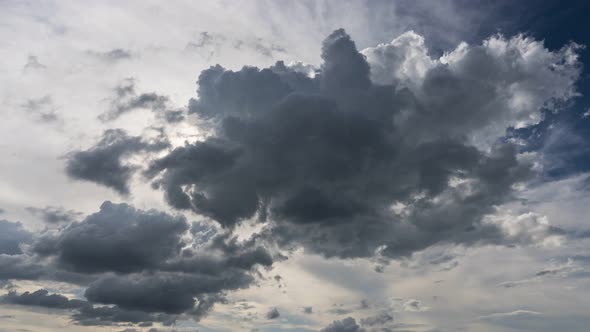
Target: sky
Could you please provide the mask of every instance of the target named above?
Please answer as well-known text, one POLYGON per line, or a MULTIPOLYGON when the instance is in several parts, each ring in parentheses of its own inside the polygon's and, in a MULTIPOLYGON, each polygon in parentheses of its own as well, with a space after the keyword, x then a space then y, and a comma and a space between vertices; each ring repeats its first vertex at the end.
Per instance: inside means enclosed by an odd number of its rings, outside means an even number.
POLYGON ((0 332, 30 331, 133 332, 317 331, 322 332, 448 332, 586 331, 590 321, 590 103, 590 27, 586 22, 588 1, 478 0, 157 1, 0 1, 0 318, 0 332))

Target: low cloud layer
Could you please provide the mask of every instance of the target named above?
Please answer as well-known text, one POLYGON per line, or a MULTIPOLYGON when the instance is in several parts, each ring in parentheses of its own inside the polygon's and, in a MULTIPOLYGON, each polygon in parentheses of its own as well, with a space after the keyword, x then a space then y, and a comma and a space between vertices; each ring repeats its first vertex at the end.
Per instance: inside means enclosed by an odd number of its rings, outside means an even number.
MULTIPOLYGON (((244 330, 298 330, 332 332, 475 330, 480 326, 514 324, 533 319, 541 326, 566 310, 538 298, 567 294, 554 302, 585 301, 578 291, 588 285, 573 280, 587 278, 585 247, 589 232, 582 226, 547 216, 580 215, 588 196, 560 209, 544 205, 545 197, 525 198, 525 193, 542 186, 547 169, 544 159, 553 158, 568 147, 585 146, 584 138, 564 140, 566 127, 542 150, 534 150, 526 140, 548 125, 544 119, 560 114, 577 99, 583 47, 572 42, 555 46, 527 35, 493 35, 483 41, 430 52, 427 39, 412 30, 377 46, 359 49, 382 37, 355 27, 349 30, 357 42, 343 29, 331 31, 320 45, 316 26, 275 36, 274 27, 243 32, 209 29, 221 7, 218 3, 192 7, 190 20, 204 27, 191 26, 189 38, 154 18, 149 25, 163 27, 166 36, 140 41, 141 24, 135 25, 137 42, 95 43, 79 40, 64 49, 79 55, 60 58, 43 50, 61 49, 39 40, 38 57, 19 49, 16 73, 3 105, 15 105, 16 119, 6 117, 6 172, 10 181, 2 181, 0 203, 7 209, 0 223, 0 305, 10 313, 0 319, 25 321, 18 310, 67 316, 73 325, 130 332, 179 329, 244 330), (40 125, 30 130, 41 139, 25 145, 23 123, 33 120, 63 125, 49 136, 40 125), (196 93, 180 108, 173 100, 193 95, 195 87, 181 85, 197 76, 196 93), (167 83, 145 92, 137 82, 167 83), (80 138, 96 135, 95 143, 79 146, 80 138), (69 186, 65 179, 86 182, 87 186, 69 186), (552 266, 539 261, 560 254, 552 266), (290 61, 319 59, 316 65, 290 61), (509 309, 503 295, 516 302, 509 309), (538 283, 544 292, 529 291, 538 283), (206 18, 193 14, 204 8, 206 18), (527 270, 521 264, 540 264, 527 270), (127 203, 111 203, 112 196, 127 203), (90 183, 109 189, 97 191, 90 183), (287 60, 273 63, 279 54, 287 60), (55 89, 38 88, 55 84, 55 89)), ((295 17, 313 6, 301 3, 286 5, 295 17)), ((63 27, 61 41, 77 35, 74 23, 63 27)), ((33 36, 54 23, 36 19, 33 36)), ((170 19, 168 12, 154 3, 149 11, 170 19)), ((587 192, 589 180, 580 176, 579 192, 587 192)), ((321 31, 339 26, 336 21, 324 21, 321 31)), ((448 16, 446 0, 433 6, 448 16)), ((125 26, 134 17, 121 6, 125 26)), ((362 6, 333 5, 355 13, 362 6)), ((253 23, 244 5, 238 16, 253 23)), ((585 315, 578 307, 569 312, 585 315)))

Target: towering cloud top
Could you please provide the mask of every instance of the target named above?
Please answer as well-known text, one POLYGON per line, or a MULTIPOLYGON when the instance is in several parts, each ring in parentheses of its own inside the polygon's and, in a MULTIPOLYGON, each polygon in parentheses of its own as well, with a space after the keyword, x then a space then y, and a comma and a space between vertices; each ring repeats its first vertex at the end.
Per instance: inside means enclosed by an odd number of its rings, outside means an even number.
POLYGON ((479 46, 462 45, 439 59, 431 59, 420 36, 410 32, 386 44, 359 52, 350 37, 340 28, 327 37, 322 46, 323 63, 312 77, 282 63, 265 69, 246 67, 236 72, 216 66, 202 72, 198 82, 198 99, 191 100, 190 111, 197 114, 213 128, 210 138, 174 149, 170 154, 153 162, 146 173, 164 190, 167 200, 173 207, 192 210, 230 228, 244 220, 256 217, 269 222, 262 235, 282 245, 296 244, 328 256, 353 257, 406 255, 437 243, 512 243, 502 226, 489 221, 496 208, 511 199, 515 185, 529 180, 535 174, 532 161, 519 155, 515 146, 502 139, 506 129, 535 123, 540 119, 543 106, 559 110, 555 105, 575 95, 573 85, 579 73, 574 44, 556 52, 543 49, 542 43, 520 36, 507 40, 502 37, 492 37, 479 46))

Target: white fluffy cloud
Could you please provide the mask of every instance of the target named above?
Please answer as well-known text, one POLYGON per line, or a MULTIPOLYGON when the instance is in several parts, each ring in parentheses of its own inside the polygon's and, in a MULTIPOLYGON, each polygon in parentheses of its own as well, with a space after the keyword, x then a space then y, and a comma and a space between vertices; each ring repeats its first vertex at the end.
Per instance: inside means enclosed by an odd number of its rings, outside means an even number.
POLYGON ((422 126, 423 118, 412 115, 421 109, 440 114, 439 133, 451 131, 469 136, 476 142, 488 142, 502 136, 508 127, 522 128, 540 122, 543 108, 555 111, 578 95, 574 86, 581 73, 579 54, 580 45, 571 43, 558 50, 548 50, 542 42, 522 35, 507 38, 501 35, 496 35, 484 40, 481 45, 469 45, 461 42, 455 49, 436 58, 429 54, 424 38, 410 30, 388 43, 362 50, 371 66, 371 79, 378 84, 396 84, 397 89, 409 88, 417 97, 408 107, 407 118, 400 118, 399 121, 410 121, 417 126, 422 126), (456 126, 459 119, 464 125, 456 126))

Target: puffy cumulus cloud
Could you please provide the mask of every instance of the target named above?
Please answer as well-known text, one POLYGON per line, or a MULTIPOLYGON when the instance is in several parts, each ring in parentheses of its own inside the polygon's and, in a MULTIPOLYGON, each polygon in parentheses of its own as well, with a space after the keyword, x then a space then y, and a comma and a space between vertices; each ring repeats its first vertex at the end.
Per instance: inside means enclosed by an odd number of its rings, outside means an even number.
POLYGON ((56 294, 50 294, 46 289, 41 289, 34 292, 25 292, 21 294, 17 294, 16 292, 12 291, 7 294, 0 297, 0 303, 7 304, 13 304, 31 306, 36 306, 55 309, 76 309, 88 305, 87 301, 73 299, 73 301, 62 295, 56 294))
POLYGON ((377 255, 387 258, 406 256, 436 244, 455 244, 472 245, 482 243, 510 244, 523 240, 543 240, 541 235, 530 238, 510 235, 502 225, 484 221, 500 206, 516 197, 515 186, 530 180, 535 174, 534 161, 520 157, 514 145, 501 139, 507 128, 535 122, 535 114, 553 101, 566 101, 574 95, 573 85, 579 73, 575 45, 554 52, 543 49, 542 43, 520 36, 509 39, 494 37, 477 46, 465 45, 437 60, 429 59, 421 36, 408 32, 387 45, 359 53, 354 43, 343 30, 337 30, 326 39, 322 47, 322 64, 313 74, 280 62, 268 68, 247 67, 235 72, 216 65, 202 72, 198 80, 198 98, 189 101, 189 111, 202 119, 210 130, 206 139, 178 147, 165 156, 152 162, 145 174, 154 179, 154 187, 161 188, 171 206, 204 214, 230 230, 244 220, 257 218, 268 223, 259 236, 276 242, 283 247, 300 246, 328 257, 369 257, 377 255), (475 136, 490 128, 494 129, 491 144, 479 144, 475 136), (391 75, 390 82, 384 81, 384 75, 391 75))
POLYGON ((153 152, 160 151, 168 147, 169 143, 164 137, 160 136, 153 140, 148 140, 139 136, 129 136, 123 129, 108 129, 103 134, 99 141, 93 146, 87 150, 75 151, 68 154, 66 164, 66 173, 71 177, 75 179, 94 182, 112 189, 123 195, 129 194, 129 187, 128 183, 137 167, 125 163, 125 159, 142 152, 153 152))
POLYGON ((581 64, 578 60, 579 45, 572 43, 555 52, 544 48, 543 42, 521 35, 508 39, 498 34, 484 41, 482 45, 469 45, 462 43, 454 50, 437 59, 430 58, 423 38, 413 32, 407 32, 391 42, 362 50, 371 66, 371 78, 377 84, 385 85, 392 84, 398 89, 408 88, 414 96, 413 104, 400 112, 396 120, 403 123, 400 127, 408 129, 408 134, 419 133, 416 139, 421 139, 426 128, 435 136, 445 136, 449 134, 464 135, 480 141, 493 140, 502 135, 509 126, 519 128, 538 123, 542 118, 542 110, 546 108, 555 111, 559 105, 576 96, 575 84, 581 72, 581 64))
POLYGON ((114 62, 131 59, 133 56, 130 51, 125 49, 120 48, 116 48, 109 51, 102 52, 92 51, 88 51, 88 54, 93 56, 103 61, 108 62, 114 62))
POLYGON ((211 300, 207 296, 211 294, 215 294, 230 290, 245 288, 254 282, 254 277, 244 272, 229 271, 214 275, 207 275, 195 273, 175 273, 167 272, 136 274, 121 276, 105 276, 92 283, 85 292, 85 297, 94 302, 109 304, 116 304, 123 308, 151 312, 163 312, 173 314, 178 314, 189 310, 202 301, 211 300))
POLYGON ((111 100, 110 106, 109 110, 99 116, 99 119, 103 121, 112 121, 127 113, 137 110, 144 109, 148 109, 155 113, 157 117, 171 123, 181 122, 184 118, 184 111, 181 109, 175 109, 171 104, 169 97, 157 94, 153 92, 137 94, 135 86, 135 80, 131 78, 123 80, 114 90, 116 95, 111 100))
MULTIPOLYGON (((9 293, 2 298, 1 303, 26 305, 71 310, 73 319, 77 324, 88 325, 150 324, 155 322, 170 324, 179 317, 199 319, 208 313, 216 303, 224 302, 226 293, 235 290, 248 287, 256 281, 258 267, 270 268, 274 262, 271 254, 254 239, 239 240, 229 233, 213 233, 203 230, 204 225, 195 226, 201 231, 188 232, 192 228, 183 216, 175 216, 154 210, 145 211, 136 209, 126 204, 115 204, 107 201, 102 204, 99 211, 59 229, 50 230, 32 239, 33 243, 24 251, 15 252, 11 255, 0 255, 0 280, 48 280, 66 282, 84 289, 85 300, 70 300, 60 294, 49 294, 44 290, 24 294, 9 293)), ((0 237, 0 245, 8 245, 6 241, 0 237)))
POLYGON ((374 316, 371 316, 361 319, 361 325, 364 326, 381 326, 392 323, 394 320, 394 318, 392 314, 388 312, 382 312, 374 316))
POLYGON ((324 328, 319 331, 321 332, 362 332, 366 331, 356 323, 355 319, 351 317, 347 317, 346 319, 340 320, 335 321, 331 324, 324 328))
POLYGON ((5 220, 0 220, 0 255, 16 255, 22 253, 21 246, 22 244, 26 244, 32 242, 32 234, 24 228, 20 222, 13 222, 5 220))

